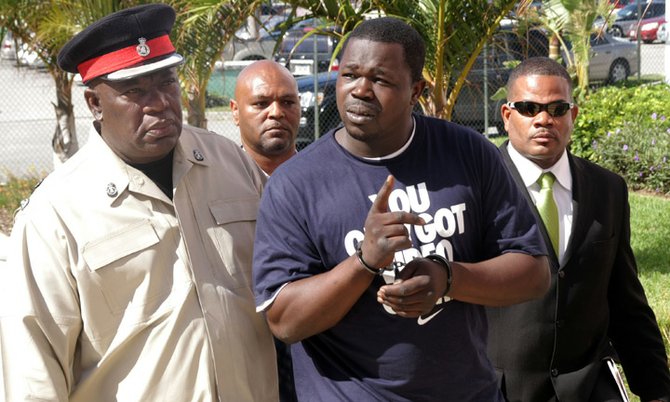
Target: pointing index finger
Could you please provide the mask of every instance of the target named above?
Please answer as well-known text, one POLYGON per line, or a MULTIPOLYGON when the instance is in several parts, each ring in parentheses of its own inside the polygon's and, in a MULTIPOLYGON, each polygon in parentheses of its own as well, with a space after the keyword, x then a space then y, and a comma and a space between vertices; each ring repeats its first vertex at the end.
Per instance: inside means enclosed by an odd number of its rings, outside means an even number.
POLYGON ((377 195, 369 212, 378 212, 382 213, 384 212, 388 212, 388 203, 389 197, 393 189, 394 185, 394 175, 388 175, 384 183, 377 194, 377 195))

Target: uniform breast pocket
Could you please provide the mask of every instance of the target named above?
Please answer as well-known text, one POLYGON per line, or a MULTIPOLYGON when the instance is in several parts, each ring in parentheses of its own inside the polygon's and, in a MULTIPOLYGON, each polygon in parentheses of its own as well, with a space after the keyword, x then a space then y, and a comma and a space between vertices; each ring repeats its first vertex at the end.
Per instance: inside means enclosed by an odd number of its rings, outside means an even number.
POLYGON ((177 280, 175 276, 177 259, 174 244, 165 233, 161 236, 154 225, 147 219, 119 229, 86 244, 82 251, 83 257, 90 270, 90 278, 103 295, 113 313, 120 313, 129 309, 140 309, 147 313, 151 312, 152 306, 156 306, 169 295, 171 289, 177 280))
POLYGON ((226 272, 232 277, 232 287, 251 287, 251 266, 255 226, 259 202, 259 198, 255 196, 231 200, 218 200, 209 202, 209 209, 216 223, 213 233, 213 239, 223 263, 226 272))

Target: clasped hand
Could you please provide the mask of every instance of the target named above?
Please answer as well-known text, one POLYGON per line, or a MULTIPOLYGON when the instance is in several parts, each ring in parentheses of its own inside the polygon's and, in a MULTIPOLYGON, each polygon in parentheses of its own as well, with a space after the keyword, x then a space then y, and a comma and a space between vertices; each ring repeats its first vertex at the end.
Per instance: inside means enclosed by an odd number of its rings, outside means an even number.
MULTIPOLYGON (((412 244, 406 225, 424 225, 425 221, 416 214, 402 211, 389 212, 388 202, 394 183, 394 177, 389 175, 376 197, 365 221, 365 236, 361 247, 364 260, 368 265, 379 268, 386 267, 392 263, 395 252, 410 248, 412 244)), ((431 311, 439 298, 443 296, 446 286, 447 275, 444 269, 436 262, 421 257, 409 262, 397 275, 396 280, 393 284, 382 286, 377 293, 378 302, 386 305, 394 310, 400 317, 417 317, 431 311)))

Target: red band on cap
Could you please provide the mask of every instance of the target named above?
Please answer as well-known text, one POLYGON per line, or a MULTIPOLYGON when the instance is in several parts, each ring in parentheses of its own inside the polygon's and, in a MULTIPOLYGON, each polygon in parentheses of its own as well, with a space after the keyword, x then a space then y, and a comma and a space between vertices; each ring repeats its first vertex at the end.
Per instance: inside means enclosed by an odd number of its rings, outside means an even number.
POLYGON ((137 49, 139 40, 137 45, 132 45, 103 55, 96 58, 90 59, 78 65, 77 68, 84 83, 94 78, 116 71, 174 52, 175 50, 167 34, 147 41, 146 44, 150 49, 150 53, 145 57, 139 55, 137 49))

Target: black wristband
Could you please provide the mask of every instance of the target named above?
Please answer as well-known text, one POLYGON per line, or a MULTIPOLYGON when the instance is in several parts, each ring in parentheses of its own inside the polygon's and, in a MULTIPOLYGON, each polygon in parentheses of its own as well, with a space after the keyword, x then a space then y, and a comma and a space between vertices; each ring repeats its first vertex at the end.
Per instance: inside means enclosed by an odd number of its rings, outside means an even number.
POLYGON ((364 261, 362 254, 362 241, 359 241, 356 247, 356 255, 358 259, 358 260, 361 264, 366 270, 374 275, 382 275, 384 270, 386 269, 382 268, 376 268, 369 265, 364 261))
POLYGON ((447 297, 452 285, 452 280, 453 276, 452 269, 451 265, 448 260, 440 255, 436 254, 431 254, 424 257, 438 263, 444 268, 447 274, 447 278, 446 289, 444 293, 444 297, 447 297))

